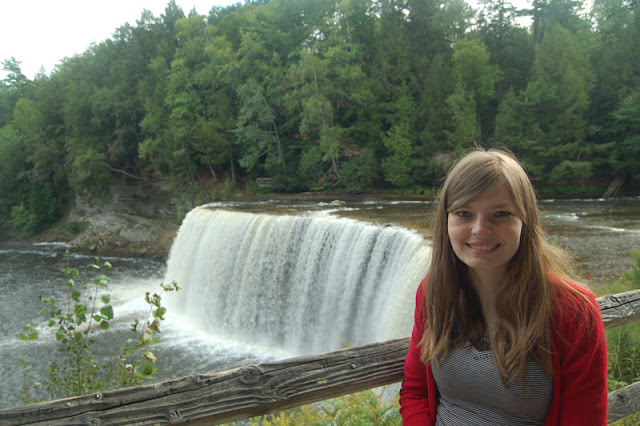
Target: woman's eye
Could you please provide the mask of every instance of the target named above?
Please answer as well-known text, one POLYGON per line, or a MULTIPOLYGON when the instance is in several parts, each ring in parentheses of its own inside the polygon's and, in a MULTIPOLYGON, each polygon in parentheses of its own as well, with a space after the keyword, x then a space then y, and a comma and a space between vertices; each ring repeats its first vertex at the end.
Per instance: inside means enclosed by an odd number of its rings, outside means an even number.
POLYGON ((505 217, 511 215, 511 213, 507 211, 499 211, 494 214, 498 217, 505 217))
POLYGON ((454 213, 456 216, 464 218, 472 216, 471 215, 471 213, 467 211, 458 211, 454 213))

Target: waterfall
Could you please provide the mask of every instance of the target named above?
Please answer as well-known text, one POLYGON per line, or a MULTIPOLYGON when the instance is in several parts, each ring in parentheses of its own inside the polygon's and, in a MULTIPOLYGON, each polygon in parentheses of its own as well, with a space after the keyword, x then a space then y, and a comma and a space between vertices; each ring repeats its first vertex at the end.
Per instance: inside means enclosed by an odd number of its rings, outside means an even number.
POLYGON ((347 344, 351 346, 411 335, 416 287, 426 271, 430 249, 428 243, 415 232, 403 228, 362 223, 352 219, 323 215, 301 216, 258 214, 198 207, 187 214, 171 249, 165 282, 177 281, 183 289, 169 299, 170 309, 209 333, 228 339, 287 350, 294 354, 315 353, 337 349, 347 344))

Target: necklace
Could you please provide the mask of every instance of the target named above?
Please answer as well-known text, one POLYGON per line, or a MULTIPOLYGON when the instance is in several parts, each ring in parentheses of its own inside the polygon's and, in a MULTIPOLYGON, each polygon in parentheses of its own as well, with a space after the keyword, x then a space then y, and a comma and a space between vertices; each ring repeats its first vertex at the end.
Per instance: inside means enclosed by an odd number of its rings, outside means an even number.
POLYGON ((482 351, 486 351, 491 349, 491 344, 497 328, 497 320, 494 320, 493 324, 489 332, 489 335, 485 334, 482 337, 478 343, 478 347, 477 349, 482 351))

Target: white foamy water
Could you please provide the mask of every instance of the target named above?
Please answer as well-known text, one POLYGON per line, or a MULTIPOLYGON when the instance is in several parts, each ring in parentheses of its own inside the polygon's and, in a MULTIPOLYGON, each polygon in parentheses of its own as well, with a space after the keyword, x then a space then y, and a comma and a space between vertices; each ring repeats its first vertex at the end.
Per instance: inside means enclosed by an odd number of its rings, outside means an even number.
POLYGON ((171 250, 165 281, 177 281, 183 289, 168 301, 170 312, 186 320, 193 334, 195 329, 228 344, 249 343, 256 346, 286 351, 293 354, 320 352, 339 348, 345 344, 356 345, 410 335, 412 321, 412 307, 417 285, 426 271, 430 249, 427 243, 415 232, 397 227, 387 227, 363 223, 350 219, 319 215, 298 216, 258 214, 198 208, 190 212, 185 219, 171 250))

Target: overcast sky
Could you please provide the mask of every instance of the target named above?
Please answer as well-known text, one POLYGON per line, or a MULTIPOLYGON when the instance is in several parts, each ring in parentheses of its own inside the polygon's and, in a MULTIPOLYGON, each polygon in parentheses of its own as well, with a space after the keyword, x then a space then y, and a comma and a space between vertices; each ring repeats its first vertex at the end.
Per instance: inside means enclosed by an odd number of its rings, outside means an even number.
MULTIPOLYGON (((112 36, 116 29, 127 22, 134 25, 144 9, 151 11, 155 17, 162 15, 169 0, 2 0, 0 6, 0 61, 14 57, 20 61, 23 74, 31 79, 43 68, 48 75, 63 58, 84 52, 93 42, 98 43, 112 36)), ((207 15, 212 6, 228 6, 241 0, 175 0, 186 15, 194 6, 199 14, 207 15)), ((6 73, 0 71, 0 78, 6 77, 6 73)))

